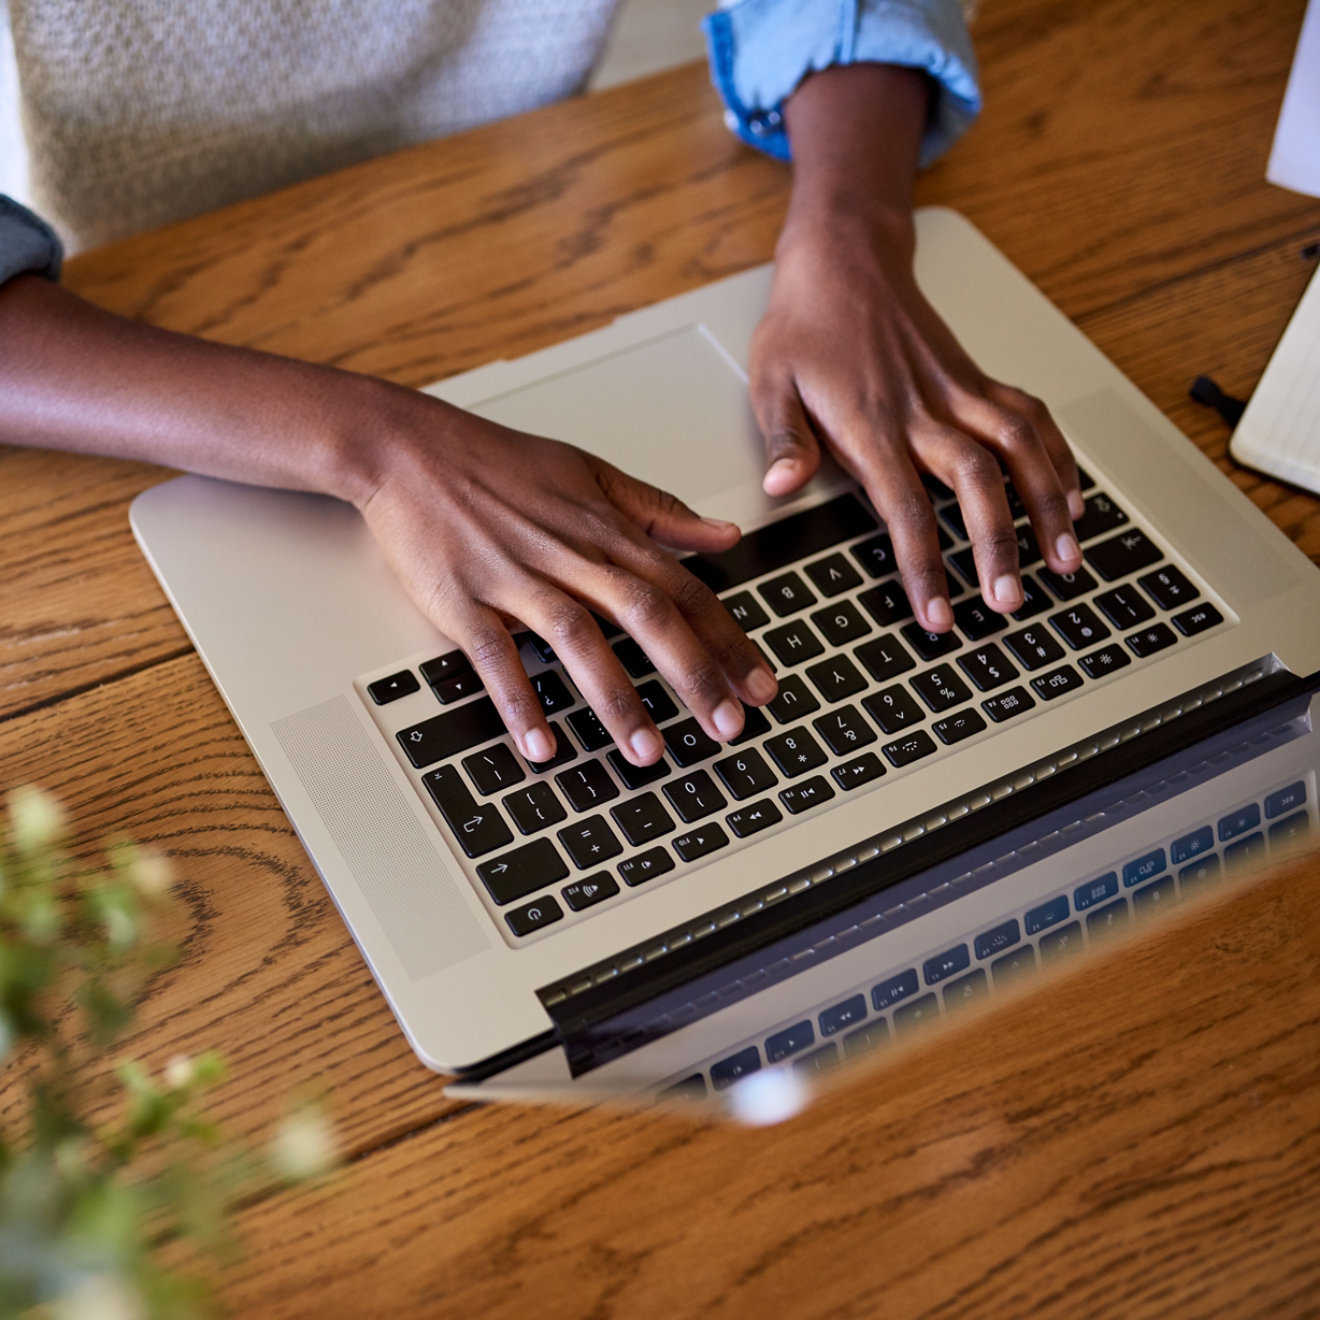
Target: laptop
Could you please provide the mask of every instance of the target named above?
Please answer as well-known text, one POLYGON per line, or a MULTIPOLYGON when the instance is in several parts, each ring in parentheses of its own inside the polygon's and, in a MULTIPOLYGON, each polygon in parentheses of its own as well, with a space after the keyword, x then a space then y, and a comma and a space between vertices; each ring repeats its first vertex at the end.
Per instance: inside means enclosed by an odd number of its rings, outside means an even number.
MULTIPOLYGON (((1124 884, 1083 906, 1074 894, 1108 846, 1038 873, 1019 865, 1021 846, 1048 838, 1096 792, 1195 748, 1215 731, 1310 700, 1307 680, 1320 671, 1320 572, 962 217, 939 208, 918 214, 917 278, 981 367, 1044 398, 1085 470, 1084 569, 1065 578, 1048 573, 1020 520, 1027 603, 1007 620, 978 606, 965 531, 949 493, 933 490, 954 597, 955 630, 939 639, 914 625, 882 525, 850 480, 828 465, 799 497, 775 502, 761 493, 762 447, 745 395, 749 341, 769 292, 770 268, 751 270, 621 318, 608 327, 514 361, 499 361, 431 387, 431 393, 507 425, 571 441, 745 529, 739 547, 690 563, 778 666, 781 694, 732 747, 709 743, 630 637, 610 637, 666 736, 664 764, 645 774, 623 762, 543 639, 523 637, 523 658, 560 741, 555 762, 532 767, 517 754, 462 656, 409 602, 353 509, 332 499, 183 476, 144 492, 131 508, 134 533, 282 803, 419 1059, 479 1094, 510 1094, 585 1076, 623 1087, 689 1080, 692 1061, 745 1041, 772 1062, 758 1024, 811 1021, 813 1041, 788 1040, 794 1058, 820 1043, 822 1013, 855 971, 866 1018, 894 1031, 901 1006, 942 1014, 950 983, 971 997, 1010 945, 976 947, 977 936, 1013 920, 1026 947, 1027 911, 1067 893, 1067 917, 1034 930, 1033 959, 1049 929, 1095 934, 1083 912, 1133 900, 1124 884), (760 981, 771 954, 827 943, 871 917, 863 954, 787 959, 802 975, 760 981), (953 881, 1003 855, 1006 838, 1016 859, 995 885, 953 881), (873 993, 891 967, 909 989, 896 998, 873 993)), ((1253 787, 1265 848, 1298 844, 1314 813, 1314 780, 1278 766, 1280 783, 1253 787), (1284 812, 1267 820, 1265 796, 1301 782, 1284 812)), ((1198 799, 1163 836, 1151 818, 1141 835, 1176 874, 1197 856, 1170 846, 1215 814, 1198 799)))

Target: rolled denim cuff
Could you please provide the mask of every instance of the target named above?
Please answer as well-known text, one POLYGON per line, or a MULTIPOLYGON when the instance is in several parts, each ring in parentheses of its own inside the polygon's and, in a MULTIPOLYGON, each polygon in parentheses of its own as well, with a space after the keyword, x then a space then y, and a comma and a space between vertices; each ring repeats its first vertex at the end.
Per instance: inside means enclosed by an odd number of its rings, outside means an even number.
POLYGON ((791 159, 791 148, 783 125, 782 104, 807 74, 837 65, 879 63, 923 69, 937 84, 919 160, 924 167, 946 151, 975 119, 981 107, 976 61, 959 0, 737 0, 707 17, 703 23, 714 82, 726 105, 726 123, 744 142, 782 160, 791 159))
POLYGON ((53 281, 58 281, 63 255, 62 244, 52 228, 39 217, 7 196, 0 194, 0 284, 19 274, 33 272, 53 281))

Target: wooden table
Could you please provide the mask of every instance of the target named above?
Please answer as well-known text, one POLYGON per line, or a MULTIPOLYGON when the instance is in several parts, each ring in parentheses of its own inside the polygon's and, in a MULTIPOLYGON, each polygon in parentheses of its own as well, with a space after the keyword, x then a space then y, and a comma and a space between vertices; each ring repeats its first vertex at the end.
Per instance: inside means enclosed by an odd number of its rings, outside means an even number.
MULTIPOLYGON (((330 1089, 349 1162, 325 1187, 259 1199, 239 1217, 249 1250, 225 1286, 235 1314, 269 1316, 1119 1316, 1320 1314, 1320 921, 1315 867, 1300 866, 984 1016, 913 1046, 774 1131, 698 1126, 660 1115, 570 1114, 454 1104, 409 1052, 281 811, 129 535, 127 503, 162 472, 132 464, 13 450, 0 455, 0 786, 35 779, 65 799, 86 831, 137 836, 171 852, 183 877, 185 959, 151 990, 131 1051, 156 1066, 177 1052, 218 1046, 233 1068, 215 1107, 235 1134, 259 1134, 294 1085, 310 1079, 330 1089)), ((163 325, 422 384, 502 355, 512 357, 769 257, 786 198, 787 173, 732 141, 701 69, 693 67, 394 156, 76 258, 67 282, 95 303, 163 325)), ((1302 10, 1301 0, 1206 0, 1195 6, 1135 0, 987 0, 976 30, 989 109, 968 140, 920 180, 920 201, 954 205, 971 217, 1226 471, 1224 424, 1186 398, 1192 376, 1208 371, 1231 393, 1249 393, 1316 263, 1320 203, 1265 185, 1263 166, 1302 10)), ((1234 469, 1232 479, 1314 558, 1320 557, 1320 500, 1234 469)))

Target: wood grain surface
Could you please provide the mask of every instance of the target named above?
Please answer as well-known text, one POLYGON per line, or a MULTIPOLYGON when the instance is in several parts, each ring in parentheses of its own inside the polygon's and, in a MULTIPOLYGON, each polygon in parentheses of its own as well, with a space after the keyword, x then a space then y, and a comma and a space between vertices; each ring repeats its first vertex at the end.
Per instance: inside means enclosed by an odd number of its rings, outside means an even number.
MULTIPOLYGON (((1239 893, 1010 1004, 894 1055, 778 1130, 757 1133, 651 1115, 480 1108, 451 1102, 410 1053, 252 757, 134 545, 126 520, 131 497, 167 474, 143 465, 0 449, 0 788, 35 779, 64 797, 87 832, 132 835, 169 851, 183 877, 182 962, 154 982, 129 1051, 156 1066, 183 1049, 221 1048, 233 1071, 215 1106, 230 1131, 257 1137, 297 1081, 330 1088, 349 1164, 322 1189, 261 1199, 242 1215, 250 1254, 225 1285, 235 1315, 1111 1316, 1320 1315, 1320 934, 1314 866, 1239 893)), ((703 70, 695 66, 406 152, 87 254, 69 263, 68 283, 96 303, 162 325, 421 384, 499 356, 515 356, 769 257, 789 186, 786 171, 731 140, 703 70)), ((1264 184, 1263 165, 1303 5, 1288 3, 987 0, 976 28, 989 108, 963 144, 920 179, 919 200, 962 209, 1313 558, 1320 559, 1320 500, 1230 466, 1223 422, 1186 398, 1191 378, 1206 371, 1232 393, 1249 393, 1316 263, 1320 203, 1264 184)))

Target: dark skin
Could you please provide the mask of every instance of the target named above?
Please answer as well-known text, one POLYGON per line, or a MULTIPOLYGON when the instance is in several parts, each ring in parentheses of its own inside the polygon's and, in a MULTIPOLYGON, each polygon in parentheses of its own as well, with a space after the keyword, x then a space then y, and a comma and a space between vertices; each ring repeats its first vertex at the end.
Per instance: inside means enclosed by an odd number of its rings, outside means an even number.
MULTIPOLYGON (((511 628, 528 626, 547 638, 628 759, 641 766, 660 758, 663 741, 589 612, 594 610, 634 636, 710 736, 726 742, 743 728, 742 704, 762 705, 776 694, 774 674, 712 593, 679 565, 671 551, 719 551, 738 541, 738 527, 698 516, 679 500, 572 446, 503 428, 419 393, 366 377, 165 332, 104 313, 42 279, 25 275, 0 289, 0 442, 137 458, 243 482, 332 494, 357 506, 416 604, 471 658, 525 757, 547 760, 553 740, 512 642, 511 628)), ((1048 565, 1063 573, 1081 565, 1069 515, 1082 512, 1076 468, 1061 435, 1040 403, 981 374, 918 291, 912 276, 912 181, 930 93, 925 75, 889 66, 863 65, 812 74, 784 109, 795 156, 793 195, 779 243, 770 305, 753 341, 750 393, 767 445, 766 492, 786 495, 810 479, 824 443, 866 489, 891 529, 908 594, 924 627, 943 632, 953 623, 930 505, 916 474, 930 471, 957 491, 972 537, 986 602, 1002 612, 1022 603, 1016 540, 1002 484, 1001 461, 1022 494, 1048 565)))

